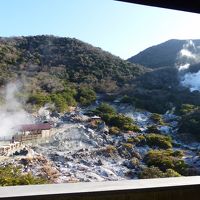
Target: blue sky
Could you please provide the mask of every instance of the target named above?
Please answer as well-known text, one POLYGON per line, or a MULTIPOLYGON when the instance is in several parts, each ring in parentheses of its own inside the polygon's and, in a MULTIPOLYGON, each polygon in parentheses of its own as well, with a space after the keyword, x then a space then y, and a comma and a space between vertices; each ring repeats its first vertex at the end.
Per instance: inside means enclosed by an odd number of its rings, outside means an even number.
POLYGON ((200 19, 200 15, 192 13, 152 7, 126 3, 118 2, 111 0, 0 0, 0 36, 20 36, 45 34, 68 37, 74 37, 110 52, 122 58, 126 59, 150 46, 163 42, 170 39, 191 39, 200 38, 200 31, 199 27, 200 19))

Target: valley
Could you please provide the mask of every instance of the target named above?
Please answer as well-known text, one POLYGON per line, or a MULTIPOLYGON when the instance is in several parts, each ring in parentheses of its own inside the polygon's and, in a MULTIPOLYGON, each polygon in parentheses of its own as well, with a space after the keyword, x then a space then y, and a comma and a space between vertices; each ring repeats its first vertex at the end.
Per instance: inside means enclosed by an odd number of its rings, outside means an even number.
POLYGON ((0 185, 80 182, 121 180, 130 179, 153 178, 188 176, 200 175, 200 138, 199 134, 200 128, 200 95, 198 82, 199 60, 198 44, 187 41, 168 41, 159 47, 161 55, 157 58, 153 51, 149 54, 152 62, 147 66, 145 62, 146 54, 151 48, 140 54, 139 58, 144 61, 136 64, 120 58, 91 45, 76 39, 43 35, 39 36, 0 38, 0 137, 1 141, 0 172, 5 175, 0 178, 0 185), (162 56, 171 51, 175 55, 165 58, 169 60, 168 64, 160 63, 162 56), (15 170, 17 177, 13 178, 15 170), (167 43, 174 44, 168 46, 167 43))

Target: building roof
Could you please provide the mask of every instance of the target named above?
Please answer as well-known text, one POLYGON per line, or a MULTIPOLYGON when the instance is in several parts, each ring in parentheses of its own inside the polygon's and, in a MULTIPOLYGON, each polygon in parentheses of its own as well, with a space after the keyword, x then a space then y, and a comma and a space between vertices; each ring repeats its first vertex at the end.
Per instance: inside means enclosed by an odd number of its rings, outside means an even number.
POLYGON ((39 124, 27 124, 21 125, 16 128, 18 131, 28 131, 43 130, 49 130, 53 127, 50 126, 52 125, 48 123, 43 123, 39 124))

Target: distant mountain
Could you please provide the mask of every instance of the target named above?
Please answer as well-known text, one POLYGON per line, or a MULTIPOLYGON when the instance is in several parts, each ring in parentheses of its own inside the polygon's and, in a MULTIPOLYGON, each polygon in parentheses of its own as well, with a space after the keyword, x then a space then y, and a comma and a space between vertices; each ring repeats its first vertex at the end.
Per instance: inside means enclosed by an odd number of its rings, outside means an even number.
MULTIPOLYGON (((148 48, 134 56, 128 59, 129 62, 140 64, 150 68, 157 68, 161 67, 174 66, 176 62, 177 58, 177 56, 180 51, 187 42, 189 40, 180 40, 172 39, 158 45, 153 46, 148 48)), ((195 46, 199 46, 200 44, 200 40, 192 40, 195 46)))

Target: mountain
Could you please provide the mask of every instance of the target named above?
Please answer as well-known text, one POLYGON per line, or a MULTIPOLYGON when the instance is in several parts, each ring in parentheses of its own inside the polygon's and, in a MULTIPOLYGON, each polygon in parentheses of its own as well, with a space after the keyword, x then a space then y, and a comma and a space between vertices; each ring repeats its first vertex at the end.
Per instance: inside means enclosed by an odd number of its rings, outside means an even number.
MULTIPOLYGON (((110 53, 74 38, 59 37, 44 35, 37 36, 0 38, 0 87, 2 88, 8 83, 13 81, 20 80, 23 84, 22 88, 23 92, 17 96, 28 99, 27 103, 36 104, 40 106, 48 102, 53 102, 60 110, 64 110, 63 105, 73 106, 77 103, 84 105, 88 105, 96 98, 94 92, 101 93, 110 99, 116 98, 123 99, 123 96, 128 96, 128 101, 137 107, 148 110, 152 112, 164 113, 168 110, 186 103, 189 104, 200 105, 200 92, 190 92, 190 90, 180 85, 179 74, 177 68, 171 66, 175 59, 175 55, 172 61, 172 54, 176 54, 183 46, 185 41, 175 40, 171 40, 160 45, 157 51, 157 46, 152 47, 154 51, 150 48, 145 51, 150 51, 149 64, 153 69, 145 67, 139 64, 135 64, 115 56, 110 53), (164 64, 154 65, 155 61, 160 59, 164 64), (168 57, 164 56, 168 53, 168 57)), ((195 64, 191 69, 195 70, 199 70, 199 65, 195 64)), ((147 63, 147 56, 143 58, 147 63)), ((2 97, 0 95, 0 102, 2 97)), ((146 54, 144 50, 143 54, 146 54)))
POLYGON ((34 84, 38 81, 43 81, 46 79, 51 82, 55 79, 55 85, 57 84, 59 90, 59 81, 62 80, 77 84, 87 84, 100 90, 106 89, 110 87, 110 91, 122 86, 126 83, 131 83, 134 79, 147 71, 143 66, 130 63, 115 56, 110 53, 74 38, 59 37, 43 35, 38 36, 18 37, 0 38, 0 86, 11 80, 20 76, 32 79, 35 77, 34 84))
MULTIPOLYGON (((149 68, 157 68, 161 67, 174 66, 177 61, 177 57, 179 52, 182 50, 185 44, 186 46, 189 40, 181 40, 173 39, 165 42, 148 48, 134 56, 128 59, 129 62, 140 64, 145 66, 149 68)), ((198 47, 199 45, 200 47, 200 40, 192 40, 193 44, 198 47)), ((199 48, 196 50, 198 50, 200 54, 199 48)))

